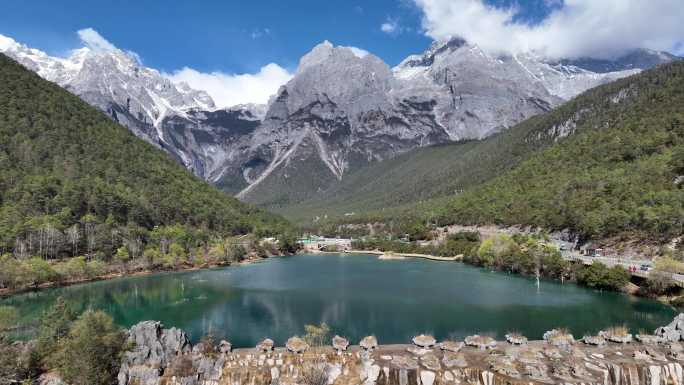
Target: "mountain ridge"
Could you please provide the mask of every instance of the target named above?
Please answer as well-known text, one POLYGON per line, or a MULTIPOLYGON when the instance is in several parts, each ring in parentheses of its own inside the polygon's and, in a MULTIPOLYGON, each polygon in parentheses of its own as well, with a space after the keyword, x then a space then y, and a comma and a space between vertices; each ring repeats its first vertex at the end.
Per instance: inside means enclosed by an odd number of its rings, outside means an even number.
POLYGON ((320 194, 322 198, 276 209, 302 225, 320 228, 328 225, 382 223, 435 223, 442 226, 462 225, 532 226, 551 231, 566 230, 584 240, 610 238, 667 243, 681 236, 684 230, 684 138, 684 62, 677 61, 589 90, 552 111, 529 119, 499 134, 480 140, 416 150, 391 160, 378 163, 350 175, 350 180, 320 194))
MULTIPOLYGON (((391 158, 412 149, 460 140, 485 137, 536 114, 548 111, 562 103, 569 96, 603 83, 636 73, 637 69, 599 74, 576 67, 538 61, 533 55, 493 57, 461 40, 434 43, 424 55, 410 57, 392 70, 392 76, 387 75, 387 65, 377 70, 367 70, 365 74, 379 77, 380 87, 363 95, 384 94, 388 95, 378 100, 372 99, 360 107, 343 105, 355 98, 341 99, 338 90, 356 84, 369 83, 363 74, 348 74, 327 61, 319 53, 344 49, 325 42, 313 49, 320 55, 313 65, 308 65, 280 90, 279 96, 271 102, 270 109, 293 115, 292 127, 286 128, 287 132, 300 132, 298 139, 287 143, 287 136, 279 138, 287 118, 281 115, 277 125, 262 124, 257 131, 266 131, 262 138, 277 138, 277 156, 264 159, 262 154, 275 153, 265 141, 257 155, 265 165, 264 170, 274 181, 262 178, 251 184, 237 196, 269 208, 304 201, 338 182, 343 173, 376 161, 391 158), (316 120, 305 129, 300 116, 287 109, 278 107, 277 103, 303 93, 296 91, 298 87, 317 90, 304 95, 310 97, 317 94, 322 96, 308 102, 327 106, 325 111, 308 111, 303 114, 316 120), (332 171, 327 173, 324 166, 312 171, 308 166, 297 167, 296 162, 286 162, 282 157, 297 158, 297 150, 309 162, 318 162, 332 171), (330 84, 339 73, 344 82, 330 92, 321 92, 321 84, 330 84), (295 176, 303 170, 318 173, 312 179, 295 176), (318 137, 334 133, 338 141, 324 140, 322 145, 318 137), (315 83, 307 82, 307 70, 319 77, 315 83), (291 186, 309 184, 308 190, 291 186), (317 153, 319 159, 312 159, 311 152, 317 153), (289 151, 282 151, 283 143, 289 151), (291 192, 283 193, 283 186, 291 192)), ((369 60, 372 54, 360 59, 347 52, 346 58, 351 61, 369 60)), ((351 67, 355 65, 344 62, 340 66, 351 67)))
POLYGON ((303 201, 339 182, 346 174, 370 163, 391 158, 416 148, 470 139, 482 138, 504 130, 531 116, 548 111, 581 91, 641 71, 627 62, 654 64, 674 59, 666 54, 642 50, 623 60, 607 61, 578 60, 553 62, 533 55, 491 56, 460 38, 433 43, 422 55, 412 55, 392 69, 376 56, 324 41, 303 56, 295 76, 274 95, 267 106, 246 105, 217 110, 207 94, 180 84, 174 84, 154 70, 142 66, 134 55, 121 50, 94 52, 89 47, 75 51, 69 59, 55 59, 15 42, 0 41, 0 50, 16 57, 27 67, 63 86, 125 125, 140 137, 167 151, 192 172, 244 200, 266 206, 303 201), (602 68, 602 72, 593 72, 579 66, 602 68), (126 80, 116 83, 108 73, 126 80), (139 74, 148 81, 137 84, 139 74), (133 99, 123 95, 144 95, 133 99), (298 175, 303 169, 311 176, 298 175))
POLYGON ((186 226, 206 236, 240 234, 256 231, 275 233, 290 227, 283 218, 239 201, 197 178, 176 162, 166 153, 136 137, 130 130, 114 122, 98 109, 53 83, 45 80, 5 55, 0 53, 0 164, 3 171, 0 177, 0 250, 19 250, 22 254, 47 256, 45 244, 50 240, 50 258, 72 253, 72 246, 65 242, 69 227, 82 225, 96 233, 110 257, 125 239, 130 252, 141 254, 142 240, 159 226, 186 226))

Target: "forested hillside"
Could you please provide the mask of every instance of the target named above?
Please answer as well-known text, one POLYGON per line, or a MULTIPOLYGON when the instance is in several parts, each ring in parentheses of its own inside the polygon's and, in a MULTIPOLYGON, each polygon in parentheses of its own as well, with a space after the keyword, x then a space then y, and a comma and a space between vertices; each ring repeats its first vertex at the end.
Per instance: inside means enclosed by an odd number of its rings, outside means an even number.
POLYGON ((577 132, 548 149, 534 154, 514 169, 484 185, 456 197, 446 204, 435 208, 442 223, 480 223, 529 224, 555 229, 570 228, 587 237, 604 237, 623 234, 665 241, 681 235, 684 229, 684 63, 679 62, 659 67, 628 79, 621 80, 580 97, 594 104, 594 109, 601 112, 597 119, 588 120, 577 127, 577 132))
POLYGON ((290 229, 284 219, 240 202, 198 179, 163 152, 137 138, 127 129, 115 123, 97 110, 58 86, 43 79, 5 56, 0 54, 0 185, 0 254, 12 252, 19 258, 37 256, 46 259, 76 255, 96 255, 105 260, 117 253, 133 258, 142 255, 147 244, 156 237, 157 245, 164 251, 168 243, 177 242, 187 250, 199 244, 206 244, 211 237, 250 233, 273 234, 290 229))
POLYGON ((406 205, 414 205, 418 202, 456 194, 478 185, 511 169, 532 154, 556 143, 565 137, 585 128, 601 126, 612 119, 611 114, 619 113, 617 105, 630 105, 638 102, 627 92, 621 96, 615 94, 639 81, 636 76, 588 91, 551 112, 533 117, 505 131, 486 139, 422 148, 382 162, 376 163, 345 176, 339 183, 320 193, 316 197, 301 204, 273 208, 299 221, 307 222, 315 215, 339 216, 345 213, 354 212, 356 216, 362 216, 370 212, 406 205), (618 98, 621 103, 597 104, 598 100, 607 98, 618 98))
POLYGON ((321 217, 328 214, 328 220, 320 219, 317 224, 379 221, 399 223, 402 232, 416 223, 437 222, 441 224, 531 224, 553 229, 570 228, 587 237, 600 237, 629 233, 643 237, 670 238, 682 232, 684 196, 680 175, 684 175, 684 63, 676 62, 590 90, 550 112, 527 120, 504 132, 484 140, 421 149, 355 172, 332 189, 322 192, 319 199, 280 209, 286 215, 303 223, 312 224, 310 212, 321 217))

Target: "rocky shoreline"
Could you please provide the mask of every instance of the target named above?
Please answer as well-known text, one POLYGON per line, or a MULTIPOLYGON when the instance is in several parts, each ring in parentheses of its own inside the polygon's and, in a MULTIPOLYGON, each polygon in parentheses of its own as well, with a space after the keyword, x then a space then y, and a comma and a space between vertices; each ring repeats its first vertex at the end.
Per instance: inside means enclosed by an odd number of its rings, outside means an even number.
POLYGON ((684 314, 680 314, 670 324, 655 330, 653 334, 632 336, 625 328, 611 328, 595 335, 576 339, 565 330, 559 329, 546 332, 542 341, 531 341, 519 334, 508 334, 505 341, 497 341, 487 336, 469 336, 463 341, 437 341, 430 335, 415 336, 410 344, 380 345, 374 336, 365 337, 356 345, 337 335, 324 346, 312 347, 299 337, 292 337, 284 347, 274 347, 273 341, 266 339, 253 348, 232 350, 228 340, 215 344, 204 341, 193 346, 184 332, 176 328, 164 329, 160 322, 148 321, 137 324, 129 330, 129 339, 134 347, 125 354, 118 377, 118 385, 276 385, 423 385, 472 384, 487 385, 510 384, 558 384, 651 385, 684 384, 684 314), (311 370, 318 371, 317 381, 312 381, 311 370))

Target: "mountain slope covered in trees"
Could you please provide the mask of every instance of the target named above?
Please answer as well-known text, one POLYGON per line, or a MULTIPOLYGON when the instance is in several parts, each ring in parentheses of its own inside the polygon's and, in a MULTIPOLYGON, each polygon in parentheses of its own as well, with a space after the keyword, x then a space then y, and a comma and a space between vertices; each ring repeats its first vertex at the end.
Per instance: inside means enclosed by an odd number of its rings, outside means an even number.
POLYGON ((0 181, 0 253, 14 251, 16 255, 39 256, 50 258, 98 250, 107 258, 124 245, 130 254, 141 254, 146 240, 156 227, 180 225, 195 237, 187 243, 206 241, 212 235, 224 236, 251 232, 276 233, 290 228, 284 219, 240 202, 198 179, 163 152, 144 142, 97 110, 58 86, 41 78, 0 53, 0 181))
POLYGON ((484 140, 421 149, 355 172, 347 180, 320 194, 319 199, 277 209, 302 223, 312 224, 312 216, 327 217, 332 222, 359 222, 397 220, 437 221, 442 224, 478 224, 487 223, 536 225, 554 229, 569 228, 587 237, 600 237, 634 232, 646 237, 670 238, 682 233, 684 194, 680 176, 684 174, 684 63, 676 62, 588 91, 551 112, 531 118, 504 132, 484 140), (313 212, 306 217, 301 214, 306 206, 313 212))
POLYGON ((467 192, 436 208, 442 223, 479 223, 528 224, 554 229, 569 228, 586 237, 604 237, 616 235, 628 235, 665 241, 682 235, 684 231, 684 63, 678 62, 659 67, 628 79, 618 81, 582 96, 602 112, 600 120, 590 120, 577 127, 576 133, 545 150, 534 154, 514 169, 480 187, 467 192))

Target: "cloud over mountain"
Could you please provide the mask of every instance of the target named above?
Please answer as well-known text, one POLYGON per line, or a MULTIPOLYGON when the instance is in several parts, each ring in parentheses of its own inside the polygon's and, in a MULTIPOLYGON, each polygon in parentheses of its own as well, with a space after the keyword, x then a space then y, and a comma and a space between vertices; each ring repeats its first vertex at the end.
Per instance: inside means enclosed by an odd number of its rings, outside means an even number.
MULTIPOLYGON (((266 103, 271 95, 275 94, 280 86, 286 83, 293 75, 276 63, 271 63, 264 66, 256 73, 233 74, 218 71, 206 73, 187 67, 177 70, 170 74, 163 74, 174 82, 186 82, 191 88, 206 91, 214 100, 218 107, 227 107, 239 104, 255 103, 260 104, 266 103)), ((78 36, 85 46, 95 51, 115 51, 119 49, 96 31, 92 28, 86 28, 78 31, 78 36)), ((125 51, 130 55, 141 61, 138 55, 130 51, 125 51)))
POLYGON ((90 48, 94 50, 106 51, 110 51, 117 50, 115 46, 99 34, 98 32, 91 28, 80 29, 77 33, 79 37, 84 44, 90 48))
POLYGON ((253 103, 262 104, 268 102, 269 97, 277 93, 278 88, 292 78, 292 74, 274 62, 263 66, 257 73, 234 74, 217 71, 208 73, 201 72, 187 67, 165 75, 175 82, 185 82, 193 88, 206 91, 214 100, 218 107, 226 107, 240 104, 253 103))
POLYGON ((495 53, 512 53, 533 50, 550 57, 583 57, 612 58, 635 48, 646 48, 676 52, 684 40, 684 7, 681 0, 574 0, 554 1, 552 11, 539 22, 532 25, 515 20, 519 10, 515 7, 503 8, 490 6, 481 0, 413 0, 423 13, 422 23, 426 34, 436 40, 458 36, 478 45, 483 49, 495 53))

